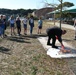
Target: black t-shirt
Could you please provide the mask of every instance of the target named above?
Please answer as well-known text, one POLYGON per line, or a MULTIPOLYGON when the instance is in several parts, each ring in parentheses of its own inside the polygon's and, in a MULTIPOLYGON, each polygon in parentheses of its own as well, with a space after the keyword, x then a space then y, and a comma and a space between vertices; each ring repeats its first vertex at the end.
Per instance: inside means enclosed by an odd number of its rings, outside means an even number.
POLYGON ((17 26, 21 26, 21 21, 20 20, 16 20, 16 24, 17 26))

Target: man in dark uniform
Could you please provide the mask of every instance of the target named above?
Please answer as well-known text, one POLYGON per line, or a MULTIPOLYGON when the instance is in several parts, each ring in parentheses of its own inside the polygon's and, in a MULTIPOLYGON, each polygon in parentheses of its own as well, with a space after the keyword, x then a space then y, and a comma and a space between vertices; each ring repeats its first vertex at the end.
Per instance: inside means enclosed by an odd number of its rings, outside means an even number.
POLYGON ((58 48, 59 47, 55 46, 56 38, 56 36, 58 40, 61 44, 61 47, 64 48, 64 45, 63 45, 61 36, 66 33, 66 30, 61 30, 60 28, 56 27, 51 27, 53 28, 49 28, 46 30, 48 37, 47 45, 51 45, 53 49, 54 48, 58 48), (52 45, 50 42, 51 38, 52 40, 52 45))

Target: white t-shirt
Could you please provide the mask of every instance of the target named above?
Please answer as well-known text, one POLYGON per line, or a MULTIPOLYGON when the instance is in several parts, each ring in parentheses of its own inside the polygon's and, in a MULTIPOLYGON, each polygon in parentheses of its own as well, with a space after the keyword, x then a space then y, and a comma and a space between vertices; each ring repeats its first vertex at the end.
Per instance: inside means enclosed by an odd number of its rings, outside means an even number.
POLYGON ((14 24, 15 23, 15 19, 9 19, 8 22, 9 20, 10 24, 14 24))
POLYGON ((27 19, 25 17, 23 20, 23 24, 27 24, 27 19))

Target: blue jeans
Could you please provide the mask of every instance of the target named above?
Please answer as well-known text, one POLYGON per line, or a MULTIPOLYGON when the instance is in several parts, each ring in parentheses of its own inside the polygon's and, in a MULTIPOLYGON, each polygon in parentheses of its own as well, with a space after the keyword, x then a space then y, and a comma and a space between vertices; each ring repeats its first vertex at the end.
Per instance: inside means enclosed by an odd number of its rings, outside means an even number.
POLYGON ((32 34, 33 30, 33 26, 30 26, 30 34, 32 34))
POLYGON ((0 29, 0 36, 4 34, 4 30, 1 26, 0 29))

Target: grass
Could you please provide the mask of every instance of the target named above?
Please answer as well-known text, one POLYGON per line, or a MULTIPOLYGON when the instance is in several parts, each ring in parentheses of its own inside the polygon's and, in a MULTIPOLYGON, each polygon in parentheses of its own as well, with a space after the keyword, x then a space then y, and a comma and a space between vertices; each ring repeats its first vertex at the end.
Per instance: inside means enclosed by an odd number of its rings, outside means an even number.
MULTIPOLYGON (((68 64, 66 59, 56 59, 50 58, 50 57, 46 55, 46 51, 45 50, 37 39, 37 37, 44 36, 46 36, 46 30, 48 27, 52 27, 53 25, 54 24, 50 24, 46 21, 43 22, 43 26, 42 33, 41 35, 37 34, 37 21, 35 21, 35 25, 33 33, 33 34, 32 38, 29 34, 29 24, 28 27, 28 35, 24 36, 23 34, 22 37, 9 37, 2 39, 1 38, 0 46, 2 50, 2 48, 7 49, 10 51, 2 52, 2 51, 1 49, 0 55, 0 75, 73 75, 71 69, 69 67, 69 62, 68 64), (10 53, 7 53, 8 52, 10 53)), ((63 36, 63 40, 66 41, 66 42, 71 44, 71 45, 76 43, 76 41, 72 40, 71 39, 73 35, 74 31, 70 30, 66 30, 69 32, 67 34, 63 36), (72 33, 71 35, 69 34, 72 33)), ((9 27, 6 32, 9 34, 10 34, 10 32, 9 27)), ((23 33, 23 28, 22 30, 22 35, 23 33)))

